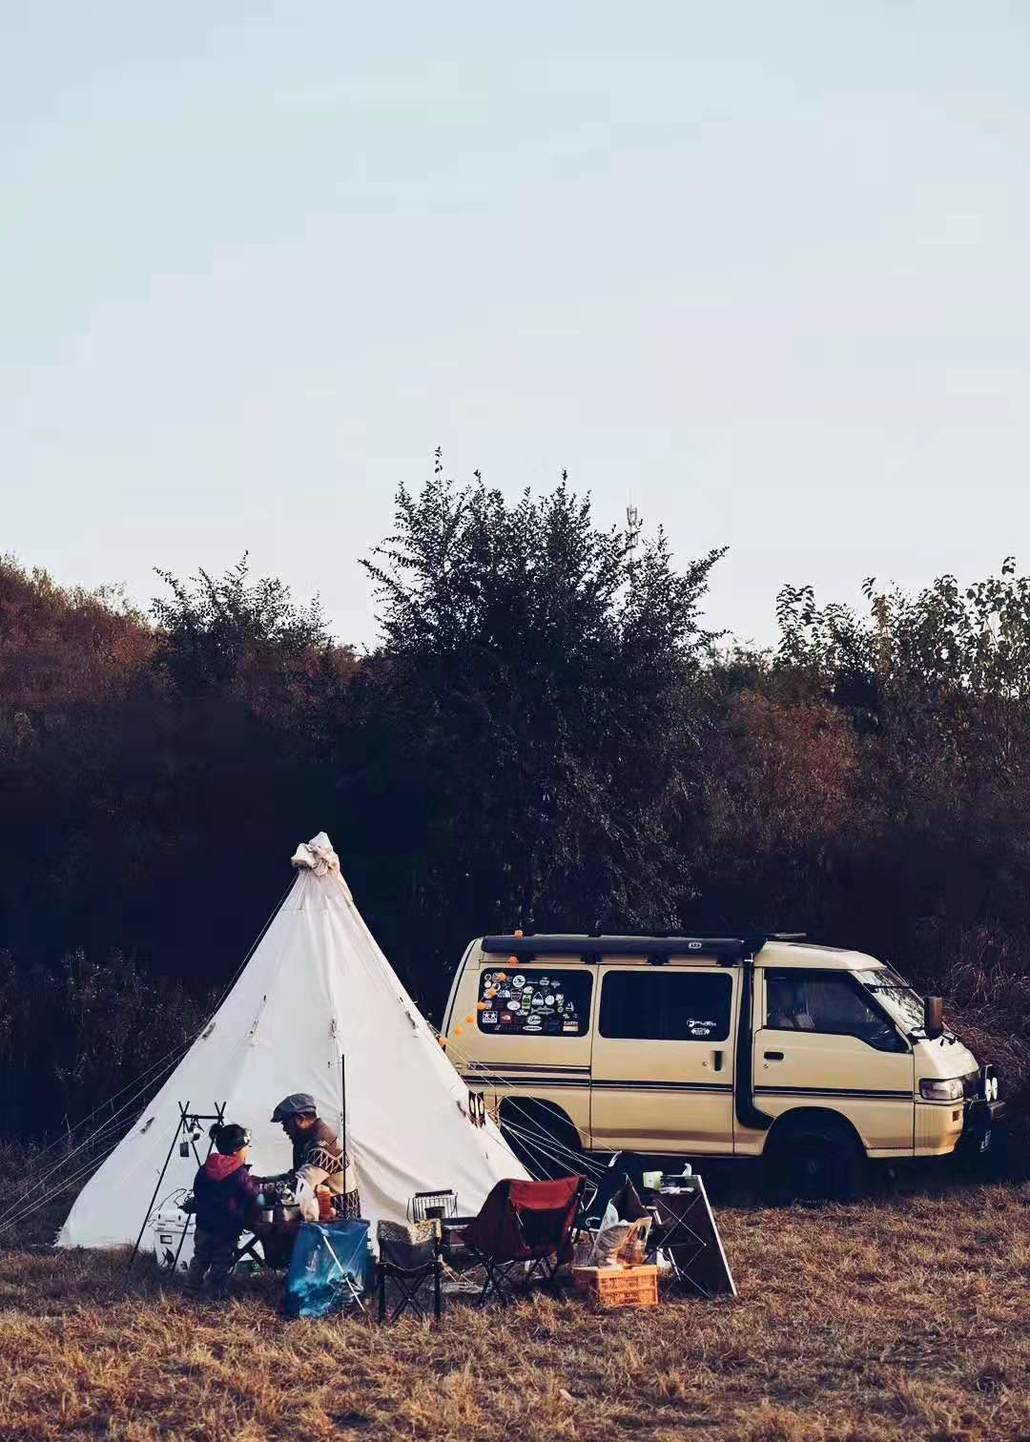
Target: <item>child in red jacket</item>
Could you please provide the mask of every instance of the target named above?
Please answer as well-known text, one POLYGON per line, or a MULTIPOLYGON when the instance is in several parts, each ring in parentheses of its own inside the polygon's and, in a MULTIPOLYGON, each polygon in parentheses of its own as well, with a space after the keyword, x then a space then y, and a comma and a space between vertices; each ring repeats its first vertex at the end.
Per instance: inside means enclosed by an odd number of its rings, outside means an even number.
POLYGON ((212 1126, 210 1134, 215 1147, 196 1175, 193 1188, 193 1208, 196 1218, 194 1254, 189 1266, 186 1287, 191 1294, 200 1295, 206 1282, 211 1295, 220 1299, 226 1295, 228 1280, 233 1267, 240 1235, 253 1221, 259 1189, 251 1177, 248 1162, 250 1137, 243 1127, 232 1123, 212 1126))

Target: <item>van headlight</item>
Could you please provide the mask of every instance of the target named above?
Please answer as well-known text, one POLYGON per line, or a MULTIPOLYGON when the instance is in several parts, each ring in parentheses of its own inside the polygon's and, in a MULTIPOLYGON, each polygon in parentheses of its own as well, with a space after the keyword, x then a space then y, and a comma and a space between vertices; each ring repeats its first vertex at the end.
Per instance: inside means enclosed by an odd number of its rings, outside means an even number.
POLYGON ((964 1094, 964 1085, 960 1077, 945 1079, 922 1079, 919 1085, 921 1097, 926 1100, 942 1102, 954 1102, 962 1099, 964 1094))

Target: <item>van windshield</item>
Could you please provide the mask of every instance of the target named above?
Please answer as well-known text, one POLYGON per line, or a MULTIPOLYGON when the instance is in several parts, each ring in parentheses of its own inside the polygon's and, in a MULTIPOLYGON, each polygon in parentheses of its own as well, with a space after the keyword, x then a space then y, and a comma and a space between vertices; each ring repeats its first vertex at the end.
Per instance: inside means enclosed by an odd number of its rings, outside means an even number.
POLYGON ((859 971, 854 974, 861 983, 874 994, 879 1002, 906 1033, 921 1029, 924 1023, 924 1012, 923 1001, 901 976, 887 965, 880 969, 859 971))

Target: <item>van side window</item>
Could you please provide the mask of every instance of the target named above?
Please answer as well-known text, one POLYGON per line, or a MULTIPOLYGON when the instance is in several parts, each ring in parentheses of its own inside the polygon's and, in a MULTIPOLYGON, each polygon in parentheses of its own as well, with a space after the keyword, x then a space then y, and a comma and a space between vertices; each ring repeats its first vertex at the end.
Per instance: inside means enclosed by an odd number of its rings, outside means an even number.
POLYGON ((693 973, 679 971, 639 970, 607 973, 602 983, 599 1030, 605 1038, 710 1041, 724 1040, 729 1036, 732 1001, 732 978, 727 974, 693 973))
POLYGON ((766 1025, 771 1029, 805 1031, 826 1034, 854 1036, 881 1050, 905 1050, 904 1045, 893 1027, 847 975, 798 969, 766 972, 766 1025))
POLYGON ((479 1030, 490 1035, 563 1036, 584 1036, 589 1030, 593 976, 588 970, 530 968, 512 971, 499 967, 481 972, 477 1016, 479 1030))

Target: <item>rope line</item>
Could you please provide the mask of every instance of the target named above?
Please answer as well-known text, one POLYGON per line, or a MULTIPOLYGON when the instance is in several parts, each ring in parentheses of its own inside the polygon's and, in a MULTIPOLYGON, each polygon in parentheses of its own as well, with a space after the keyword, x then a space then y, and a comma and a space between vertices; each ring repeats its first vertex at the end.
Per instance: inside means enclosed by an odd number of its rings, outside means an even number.
MULTIPOLYGON (((148 1090, 155 1080, 155 1076, 151 1076, 137 1092, 130 1096, 115 1113, 45 1172, 31 1174, 28 1188, 15 1203, 0 1213, 0 1231, 5 1229, 11 1212, 21 1207, 27 1198, 47 1187, 54 1177, 71 1164, 73 1159, 88 1147, 100 1143, 102 1138, 106 1145, 112 1131, 118 1132, 114 1143, 121 1140, 128 1130, 126 1114, 141 1095, 148 1090)), ((37 1199, 41 1206, 53 1192, 52 1188, 37 1199)), ((169 1073, 176 1063, 174 1057, 162 1068, 169 1073)))
MULTIPOLYGON (((217 1014, 229 993, 236 984, 295 884, 295 877, 291 879, 236 970, 223 989, 213 1008, 195 1034, 184 1043, 172 1048, 97 1106, 71 1129, 72 1133, 87 1125, 99 1114, 132 1088, 137 1088, 106 1120, 43 1173, 42 1161, 67 1141, 65 1136, 58 1138, 36 1155, 28 1189, 13 1206, 0 1213, 0 1233, 8 1229, 12 1212, 19 1210, 26 1199, 44 1187, 84 1149, 104 1135, 151 1086, 176 1066, 216 1019, 217 1014)), ((52 1196, 61 1194, 68 1188, 64 1184, 55 1192, 52 1188, 37 1200, 40 1206, 52 1196)), ((34 1208, 26 1212, 20 1211, 16 1220, 24 1220, 34 1208)), ((76 1170, 76 1180, 82 1177, 82 1171, 76 1170)))
POLYGON ((537 1133, 531 1133, 513 1123, 507 1122, 506 1129, 529 1149, 533 1149, 539 1154, 567 1168, 573 1165, 577 1174, 584 1174, 593 1179, 602 1175, 606 1168, 599 1163, 580 1155, 571 1161, 567 1154, 554 1148, 550 1143, 550 1139, 545 1140, 537 1133))
MULTIPOLYGON (((159 1069, 165 1061, 177 1055, 180 1056, 193 1042, 188 1042, 171 1049, 156 1061, 149 1063, 147 1067, 78 1121, 63 1134, 36 1153, 33 1161, 38 1163, 56 1149, 67 1143, 69 1137, 114 1103, 119 1097, 159 1069)), ((125 1103, 112 1114, 117 1116, 130 1103, 125 1103)))
MULTIPOLYGON (((70 1179, 77 1179, 96 1170, 111 1153, 121 1138, 116 1127, 105 1137, 98 1136, 95 1141, 96 1153, 87 1160, 81 1157, 72 1170, 45 1191, 42 1196, 36 1195, 39 1188, 47 1185, 49 1177, 33 1183, 32 1187, 10 1204, 0 1219, 0 1232, 5 1231, 17 1221, 22 1220, 54 1196, 62 1194, 70 1179)), ((59 1169, 55 1168, 51 1176, 59 1169)))
MULTIPOLYGON (((574 1164, 576 1171, 583 1171, 596 1165, 602 1173, 606 1168, 604 1164, 587 1159, 583 1151, 572 1148, 553 1135, 528 1108, 528 1104, 506 1094, 503 1099, 506 1109, 519 1112, 524 1124, 521 1129, 524 1133, 527 1127, 533 1129, 521 1139, 528 1147, 534 1134, 537 1138, 536 1145, 538 1150, 543 1151, 545 1143, 553 1159, 564 1165, 574 1164)), ((430 1023, 431 1028, 439 1039, 447 1040, 446 1050, 448 1055, 457 1054, 458 1061, 464 1064, 468 1070, 475 1060, 475 1080, 480 1080, 498 1090, 507 1088, 507 1079, 500 1073, 487 1069, 484 1064, 472 1058, 463 1048, 444 1038, 442 1033, 430 1023)), ((514 1131, 512 1124, 505 1120, 504 1127, 514 1131)), ((471 1079, 467 1076, 462 1079, 467 1082, 471 1079)), ((614 1154, 607 1148, 609 1156, 614 1154)))
POLYGON ((111 1140, 103 1154, 97 1159, 91 1160, 47 1192, 43 1198, 34 1198, 20 1209, 16 1203, 0 1227, 0 1233, 4 1233, 30 1218, 46 1202, 61 1196, 87 1178, 112 1154, 116 1147, 118 1138, 111 1140))
MULTIPOLYGON (((576 1171, 582 1171, 591 1165, 582 1149, 576 1149, 563 1142, 545 1127, 536 1115, 530 1110, 528 1102, 522 1102, 509 1094, 503 1097, 506 1112, 519 1112, 523 1122, 523 1140, 529 1142, 535 1136, 537 1150, 543 1150, 545 1145, 554 1158, 567 1166, 571 1164, 576 1171)), ((476 1073, 476 1078, 497 1089, 506 1087, 507 1081, 502 1075, 483 1070, 476 1073)), ((502 1126, 513 1130, 512 1124, 506 1119, 502 1126)))

